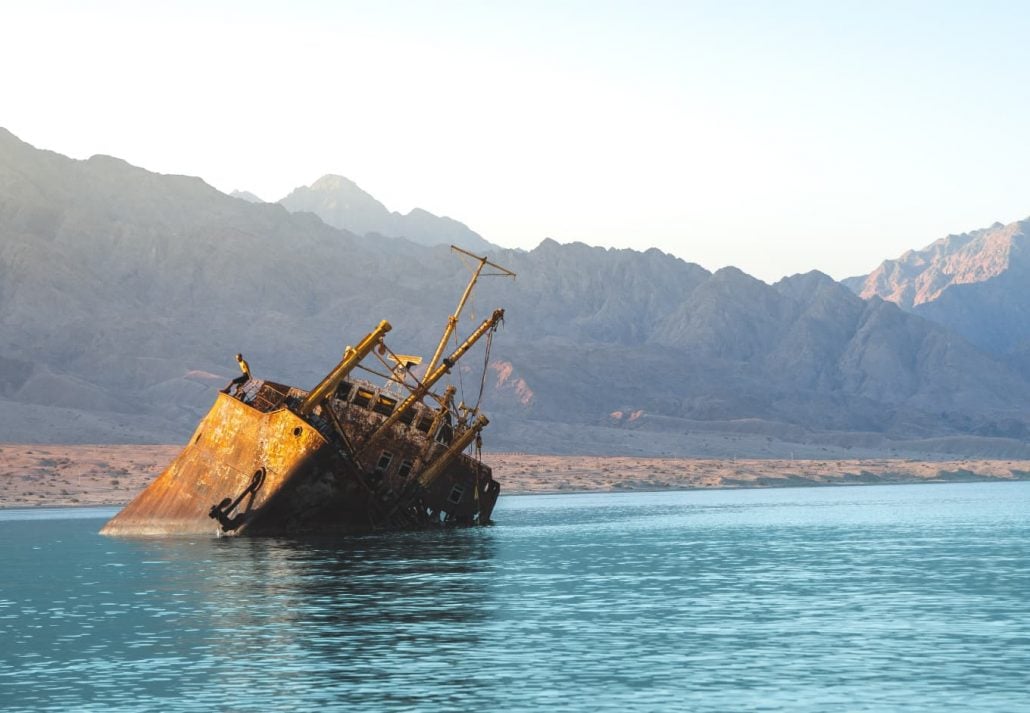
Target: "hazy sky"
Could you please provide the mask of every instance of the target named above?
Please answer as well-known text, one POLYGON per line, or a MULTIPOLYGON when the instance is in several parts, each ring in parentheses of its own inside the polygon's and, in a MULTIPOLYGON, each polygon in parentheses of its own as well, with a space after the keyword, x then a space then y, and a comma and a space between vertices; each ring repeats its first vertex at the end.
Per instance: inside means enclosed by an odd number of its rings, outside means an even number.
POLYGON ((32 2, 0 0, 0 124, 34 145, 80 158, 104 152, 161 173, 197 174, 221 190, 246 189, 272 201, 328 172, 348 176, 395 211, 417 206, 461 220, 493 242, 530 249, 545 237, 608 246, 661 249, 713 269, 732 263, 766 280, 815 268, 841 279, 946 234, 1024 218, 1030 210, 1030 3, 944 2, 421 2, 32 2))

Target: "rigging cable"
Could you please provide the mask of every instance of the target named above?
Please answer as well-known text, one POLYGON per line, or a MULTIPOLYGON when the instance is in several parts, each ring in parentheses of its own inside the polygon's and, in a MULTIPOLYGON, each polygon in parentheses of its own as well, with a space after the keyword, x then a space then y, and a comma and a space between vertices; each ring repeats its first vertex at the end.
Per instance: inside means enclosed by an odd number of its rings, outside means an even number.
POLYGON ((485 384, 487 377, 487 373, 492 346, 492 340, 497 328, 496 323, 490 330, 487 335, 486 343, 484 353, 484 362, 481 377, 481 381, 478 395, 474 410, 478 412, 483 396, 485 388, 485 384))

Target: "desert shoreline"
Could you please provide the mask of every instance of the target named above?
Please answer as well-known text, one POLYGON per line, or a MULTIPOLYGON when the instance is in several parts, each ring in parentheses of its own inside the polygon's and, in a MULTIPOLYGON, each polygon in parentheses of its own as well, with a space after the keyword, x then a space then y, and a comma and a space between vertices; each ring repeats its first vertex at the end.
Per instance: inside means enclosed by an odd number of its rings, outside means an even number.
MULTIPOLYGON (((745 489, 752 488, 814 487, 918 483, 1030 481, 1030 460, 964 459, 921 461, 888 458, 843 460, 823 459, 800 460, 778 459, 648 458, 629 456, 564 456, 515 453, 484 453, 484 461, 492 467, 504 495, 745 489)), ((0 508, 122 506, 152 481, 181 449, 182 445, 69 445, 0 443, 0 508)))

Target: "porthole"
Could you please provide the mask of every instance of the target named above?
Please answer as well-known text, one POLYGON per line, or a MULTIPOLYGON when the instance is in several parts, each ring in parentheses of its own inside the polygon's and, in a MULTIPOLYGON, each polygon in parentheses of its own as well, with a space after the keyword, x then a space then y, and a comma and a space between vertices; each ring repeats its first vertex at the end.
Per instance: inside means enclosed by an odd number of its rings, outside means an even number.
POLYGON ((293 429, 293 434, 295 437, 299 437, 303 434, 303 430, 302 428, 298 426, 293 429))

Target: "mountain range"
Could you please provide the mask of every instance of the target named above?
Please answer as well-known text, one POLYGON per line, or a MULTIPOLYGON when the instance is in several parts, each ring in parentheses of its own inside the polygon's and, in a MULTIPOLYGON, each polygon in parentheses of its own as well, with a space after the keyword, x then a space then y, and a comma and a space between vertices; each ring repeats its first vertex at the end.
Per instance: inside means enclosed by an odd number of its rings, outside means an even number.
MULTIPOLYGON (((341 352, 385 317, 395 324, 389 342, 402 353, 430 353, 468 276, 468 268, 444 245, 433 244, 442 233, 407 226, 394 237, 368 216, 397 216, 362 199, 354 215, 338 200, 333 210, 354 229, 338 229, 314 212, 321 194, 367 195, 347 180, 329 176, 276 205, 223 194, 197 178, 156 174, 104 155, 80 161, 34 148, 0 128, 0 441, 148 442, 183 439, 233 372, 233 353, 243 352, 257 375, 309 388, 337 363, 341 352)), ((956 453, 1026 457, 1030 451, 1030 382, 1009 350, 995 351, 875 294, 864 298, 823 274, 811 272, 768 285, 732 267, 713 272, 660 251, 611 250, 545 240, 532 251, 505 250, 454 235, 455 241, 517 272, 518 279, 484 278, 459 329, 465 334, 495 306, 505 306, 508 316, 490 355, 470 354, 458 374, 461 398, 473 403, 482 385, 484 406, 492 417, 488 442, 495 448, 542 452, 644 453, 654 455, 831 455, 956 453)))

